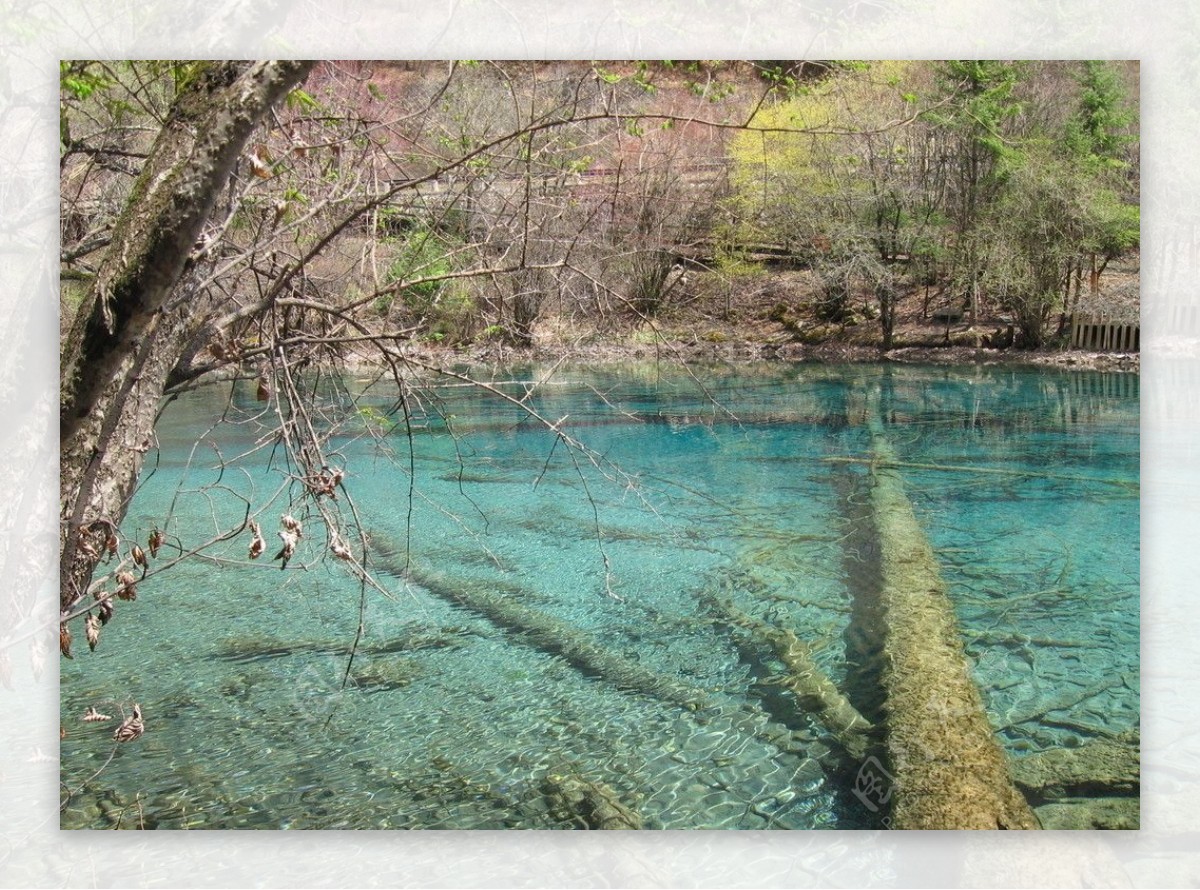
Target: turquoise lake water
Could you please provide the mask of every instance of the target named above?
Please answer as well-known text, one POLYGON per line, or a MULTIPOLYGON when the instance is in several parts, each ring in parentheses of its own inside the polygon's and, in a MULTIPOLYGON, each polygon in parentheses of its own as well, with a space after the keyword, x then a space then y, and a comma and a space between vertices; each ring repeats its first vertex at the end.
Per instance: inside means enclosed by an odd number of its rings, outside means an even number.
MULTIPOLYGON (((517 406, 452 380, 433 381, 411 405, 411 435, 397 413, 395 384, 350 378, 328 400, 342 418, 325 447, 372 542, 367 564, 382 589, 364 588, 326 550, 326 538, 306 502, 287 500, 290 467, 267 433, 276 417, 247 384, 211 386, 183 396, 167 408, 123 532, 142 540, 157 525, 169 538, 155 565, 240 523, 249 507, 263 527, 268 553, 247 561, 248 531, 143 582, 136 603, 120 603, 94 654, 76 631, 75 659, 62 662, 62 783, 73 791, 62 827, 255 828, 570 828, 573 818, 550 793, 566 777, 637 811, 645 828, 803 829, 880 827, 881 818, 852 794, 857 762, 778 682, 784 669, 770 649, 713 606, 714 598, 807 644, 817 665, 870 721, 883 720, 877 653, 884 629, 872 604, 878 586, 867 494, 870 448, 864 417, 877 398, 913 504, 938 557, 996 736, 1013 759, 1136 727, 1139 722, 1139 376, 1010 368, 794 365, 719 368, 646 365, 561 368, 530 393, 549 368, 521 366, 474 373, 536 410, 588 449, 573 452, 517 406), (81 722, 88 705, 113 715, 137 701, 146 717, 144 736, 113 753, 112 725, 81 722), (286 571, 273 561, 280 516, 289 510, 305 522, 305 536, 286 571), (360 617, 365 630, 343 686, 360 617)), ((353 525, 345 495, 333 507, 353 525)))

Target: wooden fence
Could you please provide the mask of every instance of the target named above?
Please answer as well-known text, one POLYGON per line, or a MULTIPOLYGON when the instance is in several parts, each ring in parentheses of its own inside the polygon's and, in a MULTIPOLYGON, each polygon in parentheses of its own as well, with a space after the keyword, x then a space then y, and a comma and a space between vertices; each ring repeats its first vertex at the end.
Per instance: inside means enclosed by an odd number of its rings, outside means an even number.
POLYGON ((1114 323, 1101 318, 1073 314, 1071 318, 1071 347, 1090 351, 1105 352, 1135 352, 1140 350, 1140 324, 1114 323))

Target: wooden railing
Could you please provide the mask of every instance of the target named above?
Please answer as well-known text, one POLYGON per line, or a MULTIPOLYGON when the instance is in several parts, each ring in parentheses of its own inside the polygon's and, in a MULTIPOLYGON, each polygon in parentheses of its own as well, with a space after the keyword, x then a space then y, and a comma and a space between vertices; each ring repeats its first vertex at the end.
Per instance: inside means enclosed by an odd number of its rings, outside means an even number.
POLYGON ((1071 347, 1090 351, 1105 352, 1135 352, 1140 350, 1140 325, 1135 323, 1118 323, 1091 316, 1072 314, 1071 321, 1071 347))

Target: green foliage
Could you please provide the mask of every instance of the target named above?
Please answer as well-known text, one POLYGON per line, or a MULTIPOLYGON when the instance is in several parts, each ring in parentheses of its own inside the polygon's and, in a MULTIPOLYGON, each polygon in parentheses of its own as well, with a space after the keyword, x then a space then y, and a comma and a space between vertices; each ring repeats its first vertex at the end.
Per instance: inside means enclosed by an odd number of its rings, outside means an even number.
POLYGON ((594 63, 593 68, 597 78, 604 83, 613 86, 625 83, 632 85, 646 95, 653 95, 658 92, 659 87, 655 80, 655 74, 660 70, 685 75, 683 85, 693 94, 714 103, 733 95, 737 89, 736 83, 720 77, 720 72, 730 64, 722 60, 661 60, 655 61, 639 60, 634 62, 634 71, 629 74, 623 74, 594 63))
POLYGON ((401 207, 385 205, 378 208, 375 218, 375 237, 385 243, 391 243, 396 237, 402 237, 414 227, 414 221, 410 213, 401 207))
POLYGON ((731 221, 729 230, 735 243, 754 243, 773 242, 788 245, 804 238, 809 205, 828 189, 829 180, 820 174, 815 154, 820 144, 803 130, 819 121, 829 120, 819 96, 807 96, 766 106, 759 110, 752 123, 760 132, 746 131, 734 133, 729 142, 731 196, 726 205, 731 221))
POLYGON ((121 127, 128 128, 120 135, 113 134, 110 139, 129 139, 132 132, 149 123, 161 124, 170 106, 192 81, 214 63, 201 61, 155 60, 120 61, 74 60, 60 62, 60 148, 64 153, 81 148, 85 144, 94 149, 96 135, 121 127))
POLYGON ((395 295, 389 292, 381 295, 373 301, 373 307, 378 314, 385 317, 389 312, 395 300, 395 295))
POLYGON ((362 423, 365 430, 372 435, 388 435, 397 425, 397 421, 387 413, 373 406, 367 405, 359 405, 356 410, 359 419, 362 423))
POLYGON ((990 60, 951 60, 942 64, 938 70, 946 100, 940 107, 926 116, 939 127, 959 133, 970 144, 982 149, 994 160, 1008 159, 1016 160, 1004 132, 1005 124, 1021 113, 1022 107, 1015 93, 1026 72, 1026 67, 1022 63, 990 60))
POLYGON ((762 264, 747 259, 745 250, 732 245, 718 243, 713 262, 714 270, 719 274, 730 279, 750 279, 759 278, 766 275, 767 271, 762 264))
MULTIPOLYGON (((1041 344, 1048 315, 1060 306, 1067 273, 1087 254, 1109 260, 1139 244, 1138 209, 1122 201, 1119 168, 1130 124, 1115 69, 1101 62, 1080 65, 1078 111, 1068 119, 1052 105, 1027 119, 1023 102, 1046 101, 1027 81, 1037 69, 1023 63, 986 60, 954 60, 940 63, 877 63, 831 64, 827 76, 790 90, 758 111, 751 130, 733 135, 729 143, 731 194, 718 235, 732 268, 749 243, 787 251, 819 274, 822 316, 840 323, 857 297, 870 293, 879 308, 885 344, 889 341, 896 303, 907 286, 944 284, 955 297, 970 297, 973 309, 981 294, 1017 316, 1026 346, 1041 344), (900 127, 923 103, 928 109, 900 127)), ((1051 101, 1062 101, 1061 85, 1051 101)))
POLYGON ((618 73, 607 70, 599 66, 595 69, 598 77, 604 82, 611 85, 615 85, 623 80, 623 76, 618 73))
POLYGON ((188 84, 203 70, 207 63, 201 61, 151 60, 144 63, 133 62, 121 63, 132 67, 143 63, 153 78, 169 78, 173 86, 172 99, 181 93, 188 84))
POLYGON ((651 94, 656 92, 657 88, 653 81, 650 63, 644 60, 640 60, 635 63, 634 73, 628 75, 606 68, 598 64, 594 64, 594 70, 598 78, 605 83, 611 85, 617 85, 623 83, 630 83, 641 89, 644 93, 651 94))
POLYGON ((763 131, 738 133, 731 140, 733 198, 727 205, 742 237, 786 247, 800 260, 813 261, 816 244, 845 257, 868 245, 883 256, 908 252, 905 244, 929 215, 911 181, 917 170, 908 161, 907 131, 887 127, 887 122, 905 113, 901 91, 909 86, 911 63, 883 62, 835 67, 835 73, 784 100, 762 108, 753 123, 763 131))
POLYGON ((445 288, 430 313, 430 336, 436 338, 439 343, 443 339, 453 343, 470 341, 478 319, 479 310, 473 295, 466 287, 456 283, 445 288))
POLYGON ((1136 243, 1136 208, 1125 208, 1113 193, 1101 188, 1094 173, 1078 163, 1059 143, 1046 140, 1027 144, 1025 162, 1013 168, 1010 180, 990 214, 991 251, 985 281, 1017 319, 1025 346, 1041 346, 1045 340, 1045 325, 1051 313, 1062 308, 1063 285, 1072 263, 1083 252, 1123 251, 1136 243))
POLYGON ((759 76, 777 92, 784 95, 792 95, 798 87, 798 80, 794 73, 797 63, 772 60, 758 60, 753 63, 759 76))
POLYGON ((322 110, 322 105, 310 94, 301 88, 295 88, 286 96, 286 104, 288 108, 301 111, 318 111, 322 110))
POLYGON ((425 326, 427 335, 436 341, 460 342, 469 338, 476 322, 478 311, 474 297, 464 283, 452 277, 456 270, 455 256, 463 247, 449 234, 424 227, 416 227, 406 232, 403 238, 386 240, 398 248, 385 276, 385 283, 396 285, 394 299, 389 293, 375 300, 375 309, 383 314, 395 311, 398 304, 407 320, 425 326))
POLYGON ((1088 225, 1090 230, 1088 248, 1107 258, 1115 258, 1140 246, 1140 210, 1138 206, 1125 203, 1111 190, 1100 190, 1094 197, 1089 207, 1088 225))
POLYGON ((404 287, 403 292, 414 300, 414 306, 420 308, 428 306, 439 294, 443 286, 441 278, 449 274, 452 270, 449 254, 450 246, 433 229, 419 228, 408 233, 400 244, 400 248, 385 276, 386 283, 415 282, 404 287))
POLYGON ((1124 102, 1124 89, 1117 73, 1111 65, 1102 61, 1083 61, 1078 77, 1080 92, 1077 111, 1070 123, 1067 135, 1071 148, 1079 154, 1112 164, 1120 164, 1119 157, 1122 150, 1133 138, 1125 131, 1134 118, 1124 102))
POLYGON ((865 72, 875 63, 859 61, 815 60, 752 60, 752 64, 760 78, 772 87, 772 92, 782 98, 790 98, 818 89, 823 82, 842 73, 860 71, 865 72))
POLYGON ((650 94, 655 93, 657 89, 651 79, 649 63, 645 61, 639 60, 636 64, 636 69, 631 81, 638 86, 645 92, 650 94))
POLYGON ((1140 239, 1140 214, 1137 206, 1124 203, 1116 191, 1122 184, 1122 154, 1130 137, 1126 131, 1133 118, 1125 106, 1122 86, 1116 70, 1106 62, 1088 61, 1081 64, 1076 78, 1079 86, 1075 111, 1062 125, 1062 130, 1027 139, 1004 157, 998 166, 1003 172, 1001 186, 983 216, 993 242, 991 268, 984 271, 1006 306, 1016 314, 1025 346, 1036 346, 1045 342, 1044 327, 1050 313, 1060 308, 1070 271, 1082 256, 1091 256, 1094 288, 1104 263, 1138 246, 1140 239))
POLYGON ((87 100, 98 91, 106 90, 114 86, 115 82, 107 76, 96 71, 88 61, 60 61, 60 86, 62 90, 80 100, 87 100))
POLYGON ((663 331, 650 325, 646 325, 635 330, 630 335, 630 342, 634 345, 656 345, 670 339, 669 332, 663 331))

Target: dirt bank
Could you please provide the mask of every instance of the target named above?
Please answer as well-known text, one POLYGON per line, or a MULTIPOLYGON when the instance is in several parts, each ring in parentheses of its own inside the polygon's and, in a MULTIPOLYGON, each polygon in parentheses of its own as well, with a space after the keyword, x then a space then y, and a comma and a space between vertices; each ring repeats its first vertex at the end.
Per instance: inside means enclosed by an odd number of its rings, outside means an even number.
POLYGON ((459 350, 413 343, 405 348, 405 353, 430 364, 483 363, 566 360, 587 363, 658 360, 667 361, 737 363, 760 361, 851 363, 895 362, 899 363, 961 365, 968 364, 1054 367, 1059 369, 1128 372, 1140 372, 1140 353, 1125 354, 1054 350, 987 349, 957 346, 937 347, 908 347, 883 352, 877 348, 832 342, 810 345, 735 340, 718 343, 702 341, 671 340, 655 344, 618 342, 541 344, 523 349, 501 343, 477 344, 459 350))

